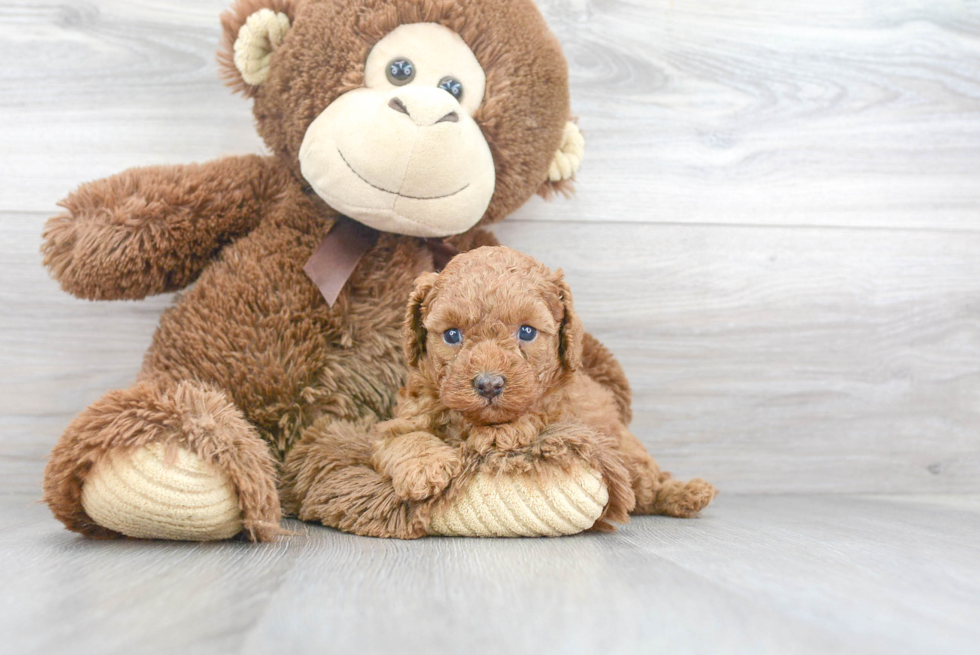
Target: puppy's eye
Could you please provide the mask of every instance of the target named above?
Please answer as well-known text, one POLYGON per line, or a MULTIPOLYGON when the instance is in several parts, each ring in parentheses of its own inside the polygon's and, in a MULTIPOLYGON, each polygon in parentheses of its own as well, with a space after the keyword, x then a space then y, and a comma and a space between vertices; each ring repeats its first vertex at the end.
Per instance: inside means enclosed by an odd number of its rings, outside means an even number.
POLYGON ((528 325, 522 325, 518 332, 518 336, 521 341, 529 342, 534 340, 536 338, 538 331, 534 328, 528 325))
POLYGON ((415 74, 414 64, 406 58, 400 57, 389 62, 386 71, 386 78, 394 85, 399 86, 407 84, 414 78, 415 74))
POLYGON ((450 345, 459 345, 462 341, 462 335, 460 331, 456 328, 452 328, 443 332, 443 336, 444 342, 450 345))

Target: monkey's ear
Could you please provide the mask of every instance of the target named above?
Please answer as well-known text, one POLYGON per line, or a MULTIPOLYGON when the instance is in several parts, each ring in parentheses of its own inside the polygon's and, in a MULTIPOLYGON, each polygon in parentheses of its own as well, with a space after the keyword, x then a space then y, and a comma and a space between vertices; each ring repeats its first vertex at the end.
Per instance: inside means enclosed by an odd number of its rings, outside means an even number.
POLYGON ((223 36, 221 48, 218 53, 218 62, 222 77, 230 87, 248 97, 254 97, 259 87, 266 79, 273 53, 282 43, 293 21, 295 6, 294 0, 239 0, 231 8, 223 13, 221 17, 223 36))
POLYGON ((409 366, 416 366, 425 353, 425 348, 427 333, 423 323, 423 304, 431 292, 438 275, 433 272, 427 272, 418 277, 415 281, 415 285, 408 302, 403 329, 403 347, 409 366))
POLYGON ((574 309, 573 300, 569 287, 562 272, 559 268, 552 279, 557 289, 559 299, 563 308, 563 315, 559 329, 559 357, 564 371, 570 373, 577 371, 582 367, 583 355, 583 341, 584 329, 574 309))
POLYGON ((572 188, 572 178, 581 165, 584 153, 584 138, 578 126, 572 121, 568 121, 565 125, 559 149, 555 152, 549 166, 547 179, 538 190, 538 194, 548 199, 556 193, 561 193, 566 196, 570 195, 572 188))

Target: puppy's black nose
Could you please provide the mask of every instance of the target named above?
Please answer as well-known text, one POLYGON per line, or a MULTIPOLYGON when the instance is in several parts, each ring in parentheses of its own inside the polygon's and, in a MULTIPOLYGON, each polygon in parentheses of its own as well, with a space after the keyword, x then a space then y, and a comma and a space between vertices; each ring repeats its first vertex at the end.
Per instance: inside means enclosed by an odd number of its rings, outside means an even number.
POLYGON ((488 399, 498 396, 501 392, 505 385, 506 381, 502 375, 482 373, 473 379, 473 386, 478 393, 488 399))

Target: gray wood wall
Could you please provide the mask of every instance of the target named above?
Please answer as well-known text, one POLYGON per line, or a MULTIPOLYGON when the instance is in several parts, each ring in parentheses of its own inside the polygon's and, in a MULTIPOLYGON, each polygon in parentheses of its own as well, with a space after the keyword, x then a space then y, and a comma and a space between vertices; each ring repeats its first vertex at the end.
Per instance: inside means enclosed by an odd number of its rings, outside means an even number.
MULTIPOLYGON (((586 326, 618 353, 636 389, 636 431, 666 467, 681 475, 703 475, 727 492, 980 492, 980 4, 974 0, 891 0, 887 2, 751 0, 542 0, 542 9, 564 45, 571 66, 573 106, 588 141, 574 200, 532 201, 496 230, 504 242, 566 269, 586 326)), ((136 165, 196 161, 263 149, 251 126, 250 103, 230 94, 217 79, 214 62, 222 0, 5 0, 0 7, 0 373, 0 490, 37 491, 43 458, 71 416, 108 389, 131 383, 167 296, 136 303, 87 303, 64 295, 40 267, 40 231, 59 198, 79 183, 136 165)))

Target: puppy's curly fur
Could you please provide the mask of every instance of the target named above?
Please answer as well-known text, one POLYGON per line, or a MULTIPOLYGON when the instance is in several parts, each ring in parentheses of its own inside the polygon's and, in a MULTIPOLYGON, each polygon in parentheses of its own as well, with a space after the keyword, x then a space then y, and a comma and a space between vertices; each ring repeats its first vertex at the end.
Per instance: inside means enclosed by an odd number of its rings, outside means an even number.
POLYGON ((427 273, 417 278, 408 306, 404 334, 410 376, 399 396, 395 418, 375 426, 370 451, 361 453, 354 478, 345 477, 334 498, 349 500, 337 509, 341 528, 377 536, 415 537, 425 534, 430 514, 441 503, 451 503, 477 472, 537 474, 585 461, 601 474, 609 491, 609 503, 593 529, 611 529, 608 521, 627 522, 629 513, 692 517, 711 502, 717 491, 700 478, 682 483, 661 470, 626 426, 616 396, 582 370, 584 332, 573 306, 572 296, 560 270, 554 273, 532 258, 505 247, 483 247, 455 257, 441 274, 427 273), (355 494, 345 487, 368 480, 371 484, 355 494))

